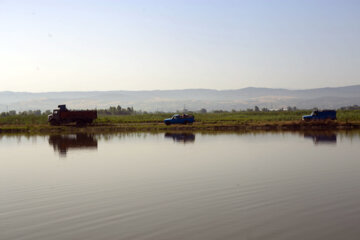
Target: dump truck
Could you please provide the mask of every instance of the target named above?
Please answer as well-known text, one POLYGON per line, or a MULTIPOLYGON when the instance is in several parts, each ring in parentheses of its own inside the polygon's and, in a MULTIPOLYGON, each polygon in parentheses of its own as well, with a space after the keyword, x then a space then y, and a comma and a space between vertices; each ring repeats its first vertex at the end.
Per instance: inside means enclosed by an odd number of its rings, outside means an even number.
POLYGON ((166 125, 175 124, 192 124, 195 120, 193 115, 183 114, 176 114, 169 118, 164 120, 164 122, 166 125))
POLYGON ((59 104, 58 109, 54 109, 52 114, 48 115, 48 122, 52 125, 62 125, 75 122, 78 125, 82 125, 91 124, 97 117, 97 111, 95 110, 68 110, 65 105, 60 105, 59 104))
POLYGON ((309 115, 305 115, 301 118, 305 121, 320 120, 336 120, 336 111, 334 110, 315 110, 309 115))

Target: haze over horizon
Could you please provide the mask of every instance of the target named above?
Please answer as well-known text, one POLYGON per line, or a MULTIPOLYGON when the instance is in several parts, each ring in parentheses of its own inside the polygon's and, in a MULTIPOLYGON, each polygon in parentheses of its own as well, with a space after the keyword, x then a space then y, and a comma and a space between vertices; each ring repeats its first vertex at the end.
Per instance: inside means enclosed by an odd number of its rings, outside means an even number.
POLYGON ((285 108, 289 106, 303 109, 322 108, 340 108, 345 106, 360 105, 360 85, 335 88, 328 88, 301 90, 295 90, 264 88, 246 88, 235 90, 224 90, 220 91, 207 89, 168 90, 148 91, 115 91, 51 92, 39 93, 17 92, 0 92, 0 111, 14 110, 18 111, 31 110, 47 110, 52 109, 61 104, 65 104, 71 109, 103 109, 112 106, 132 107, 137 110, 148 111, 164 111, 171 112, 183 109, 185 104, 187 109, 194 111, 204 108, 208 110, 241 110, 252 108, 256 105, 270 109, 274 109, 285 108))
POLYGON ((31 92, 98 91, 125 90, 214 89, 221 90, 254 87, 296 89, 308 89, 328 87, 340 87, 360 84, 360 45, 360 2, 351 0, 343 1, 308 0, 304 1, 203 1, 199 0, 189 1, 83 1, 6 1, 0 1, 0 44, 1 48, 0 65, 0 91, 31 92))
POLYGON ((135 90, 125 90, 121 89, 99 90, 90 90, 88 91, 84 90, 80 90, 58 91, 38 91, 40 92, 32 91, 11 91, 7 90, 1 91, 0 92, 27 93, 41 94, 44 93, 62 93, 83 92, 85 93, 90 92, 143 92, 164 91, 178 91, 197 90, 201 90, 222 91, 232 91, 249 89, 253 88, 254 89, 258 89, 279 90, 284 90, 295 91, 325 89, 336 89, 340 88, 359 87, 360 85, 360 84, 353 84, 355 85, 350 85, 334 87, 327 87, 327 86, 316 88, 304 88, 300 89, 292 88, 280 88, 282 87, 277 88, 261 87, 256 87, 250 86, 241 88, 233 89, 223 89, 201 88, 195 88, 173 89, 157 89, 135 90))

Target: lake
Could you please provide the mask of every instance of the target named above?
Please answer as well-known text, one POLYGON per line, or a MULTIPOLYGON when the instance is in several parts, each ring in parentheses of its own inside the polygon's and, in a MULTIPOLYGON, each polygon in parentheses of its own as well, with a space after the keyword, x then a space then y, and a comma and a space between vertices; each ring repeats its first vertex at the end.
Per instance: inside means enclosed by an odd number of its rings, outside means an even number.
POLYGON ((360 239, 360 132, 254 133, 201 134, 197 133, 134 133, 107 135, 94 135, 84 134, 40 136, 0 135, 1 166, 0 171, 0 240, 91 239, 97 240, 116 239, 172 239, 192 239, 196 240, 223 239, 360 239))

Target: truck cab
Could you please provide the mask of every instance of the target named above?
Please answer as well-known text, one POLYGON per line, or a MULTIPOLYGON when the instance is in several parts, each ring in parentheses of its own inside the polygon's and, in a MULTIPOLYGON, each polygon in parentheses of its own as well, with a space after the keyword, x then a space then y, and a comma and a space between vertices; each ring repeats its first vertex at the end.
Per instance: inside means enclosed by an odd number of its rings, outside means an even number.
POLYGON ((169 118, 165 119, 164 122, 166 125, 175 124, 192 124, 195 120, 193 115, 183 114, 176 114, 169 118))
POLYGON ((301 118, 305 121, 318 120, 336 120, 336 111, 334 110, 315 110, 309 115, 305 115, 301 118))
POLYGON ((54 109, 52 114, 49 114, 48 117, 48 122, 52 123, 53 125, 57 125, 56 122, 57 124, 60 120, 60 112, 63 111, 68 111, 66 107, 66 105, 58 105, 58 109, 54 109))

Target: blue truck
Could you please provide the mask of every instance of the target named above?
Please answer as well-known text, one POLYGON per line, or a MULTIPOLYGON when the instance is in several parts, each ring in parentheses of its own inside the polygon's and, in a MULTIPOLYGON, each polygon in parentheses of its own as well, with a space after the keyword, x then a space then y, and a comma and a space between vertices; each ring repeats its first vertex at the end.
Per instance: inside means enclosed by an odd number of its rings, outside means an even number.
POLYGON ((195 119, 193 115, 183 114, 176 114, 169 118, 165 119, 164 122, 166 125, 177 124, 192 124, 195 120, 195 119))
POLYGON ((305 115, 301 118, 305 121, 318 120, 336 120, 336 111, 334 110, 315 110, 309 115, 305 115))

